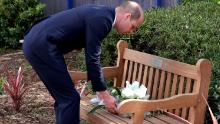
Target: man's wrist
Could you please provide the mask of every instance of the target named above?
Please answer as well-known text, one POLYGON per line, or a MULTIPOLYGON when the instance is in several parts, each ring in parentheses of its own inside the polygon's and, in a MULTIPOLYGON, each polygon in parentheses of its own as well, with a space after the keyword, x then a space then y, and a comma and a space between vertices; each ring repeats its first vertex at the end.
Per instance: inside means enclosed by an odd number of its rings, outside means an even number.
POLYGON ((98 96, 102 98, 102 99, 108 97, 109 95, 108 91, 106 90, 102 91, 97 91, 98 96))

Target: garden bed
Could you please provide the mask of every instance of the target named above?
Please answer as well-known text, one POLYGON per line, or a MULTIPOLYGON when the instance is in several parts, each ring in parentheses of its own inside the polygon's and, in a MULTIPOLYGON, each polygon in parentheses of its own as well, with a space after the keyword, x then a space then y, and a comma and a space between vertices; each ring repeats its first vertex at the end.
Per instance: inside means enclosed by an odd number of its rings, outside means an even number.
MULTIPOLYGON (((22 107, 20 112, 16 112, 13 108, 11 99, 6 94, 0 95, 0 124, 50 124, 54 124, 55 122, 55 113, 53 108, 54 100, 49 94, 47 90, 36 74, 28 63, 24 58, 22 51, 18 51, 14 52, 14 51, 10 53, 8 53, 0 56, 0 68, 2 72, 2 66, 5 65, 9 70, 10 71, 17 72, 18 69, 21 65, 23 69, 23 73, 24 77, 23 80, 28 87, 28 90, 25 95, 24 99, 24 103, 22 107)), ((65 56, 68 63, 67 62, 69 70, 70 69, 74 69, 78 64, 74 61, 76 60, 75 56, 75 52, 73 52, 65 56)))

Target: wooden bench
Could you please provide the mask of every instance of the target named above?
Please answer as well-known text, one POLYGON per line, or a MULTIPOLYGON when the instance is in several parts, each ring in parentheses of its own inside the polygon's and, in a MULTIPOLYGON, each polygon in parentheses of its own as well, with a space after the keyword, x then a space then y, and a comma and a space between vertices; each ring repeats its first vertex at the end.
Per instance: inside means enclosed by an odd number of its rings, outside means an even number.
MULTIPOLYGON (((117 45, 118 52, 118 56, 117 65, 113 67, 107 67, 103 68, 104 77, 110 77, 114 78, 114 86, 121 87, 125 87, 125 81, 131 81, 129 82, 137 81, 145 84, 148 89, 147 91, 150 96, 150 100, 140 100, 132 99, 126 100, 120 103, 117 107, 119 114, 128 113, 133 113, 131 119, 112 114, 103 109, 96 112, 92 114, 87 114, 92 107, 88 102, 89 98, 82 98, 80 108, 80 117, 90 123, 105 124, 125 124, 129 123, 136 124, 141 124, 143 123, 150 124, 154 123, 155 124, 171 123, 180 124, 189 122, 195 124, 203 124, 206 107, 205 102, 202 97, 203 96, 207 99, 208 94, 208 90, 210 82, 211 68, 210 62, 205 59, 201 59, 194 65, 184 63, 168 59, 129 49, 126 41, 119 41, 117 45), (154 111, 157 110, 162 110, 164 113, 156 115, 150 117, 144 118, 144 113, 147 111, 154 111), (177 117, 173 115, 179 115, 177 117)), ((69 71, 73 81, 75 82, 86 79, 86 72, 79 72, 69 71)))

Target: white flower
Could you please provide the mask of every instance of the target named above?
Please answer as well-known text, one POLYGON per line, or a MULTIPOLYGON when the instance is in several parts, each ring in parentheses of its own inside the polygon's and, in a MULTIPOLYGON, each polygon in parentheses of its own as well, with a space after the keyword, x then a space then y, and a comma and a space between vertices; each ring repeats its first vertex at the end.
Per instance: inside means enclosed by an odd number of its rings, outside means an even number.
MULTIPOLYGON (((137 98, 139 99, 143 99, 147 100, 149 97, 150 96, 145 93, 147 93, 147 89, 143 83, 140 87, 140 83, 138 81, 134 81, 131 85, 129 81, 126 81, 126 87, 122 89, 121 94, 122 97, 133 99, 137 98)), ((92 98, 90 101, 91 104, 101 105, 105 105, 103 100, 101 99, 97 96, 95 97, 97 98, 92 98)))
POLYGON ((142 98, 146 96, 147 88, 146 89, 145 85, 142 84, 139 89, 135 90, 135 95, 139 96, 138 97, 138 98, 142 98))
POLYGON ((138 81, 134 81, 131 86, 132 90, 134 91, 139 89, 140 83, 138 81))
POLYGON ((126 81, 126 86, 122 91, 122 96, 128 98, 138 98, 143 99, 141 98, 146 98, 147 89, 143 83, 140 87, 140 83, 138 81, 134 81, 131 85, 129 81, 126 81))
POLYGON ((99 98, 97 95, 96 98, 92 98, 90 101, 90 104, 101 105, 105 105, 104 100, 99 98))
POLYGON ((104 100, 102 100, 97 104, 100 105, 105 105, 104 100))
POLYGON ((126 88, 131 88, 131 85, 129 81, 126 81, 126 88))
POLYGON ((129 88, 125 88, 121 91, 123 92, 121 93, 123 97, 130 98, 134 98, 135 96, 133 95, 135 95, 133 90, 129 88))
POLYGON ((91 104, 102 104, 100 103, 104 101, 102 100, 97 96, 96 98, 92 98, 90 101, 91 104))

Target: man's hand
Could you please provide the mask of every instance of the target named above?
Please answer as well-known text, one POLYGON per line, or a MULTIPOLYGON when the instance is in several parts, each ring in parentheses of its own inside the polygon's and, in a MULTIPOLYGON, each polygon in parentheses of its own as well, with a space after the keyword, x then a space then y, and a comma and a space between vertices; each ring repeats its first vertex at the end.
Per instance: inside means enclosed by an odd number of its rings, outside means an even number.
POLYGON ((116 103, 116 102, 115 98, 108 93, 108 91, 104 90, 106 91, 101 91, 97 92, 97 96, 101 99, 103 99, 104 102, 108 111, 112 113, 117 114, 116 103))

